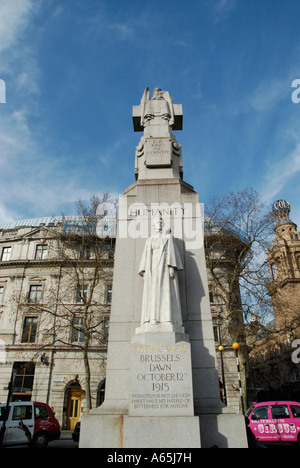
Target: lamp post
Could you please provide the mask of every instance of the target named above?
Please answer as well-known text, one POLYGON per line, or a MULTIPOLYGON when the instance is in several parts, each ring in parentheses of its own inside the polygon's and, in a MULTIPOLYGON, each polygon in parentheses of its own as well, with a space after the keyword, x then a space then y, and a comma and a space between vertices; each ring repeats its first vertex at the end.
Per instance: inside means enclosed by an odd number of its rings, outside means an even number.
POLYGON ((240 347, 239 343, 235 342, 236 343, 233 343, 232 347, 235 351, 236 358, 237 368, 239 383, 240 398, 241 398, 242 410, 243 416, 245 413, 244 402, 242 390, 241 376, 240 371, 240 366, 239 362, 238 351, 240 347))
POLYGON ((224 365, 223 354, 224 348, 221 344, 218 349, 220 351, 221 359, 221 364, 222 378, 223 382, 224 396, 224 403, 227 407, 227 400, 226 385, 225 378, 224 365))

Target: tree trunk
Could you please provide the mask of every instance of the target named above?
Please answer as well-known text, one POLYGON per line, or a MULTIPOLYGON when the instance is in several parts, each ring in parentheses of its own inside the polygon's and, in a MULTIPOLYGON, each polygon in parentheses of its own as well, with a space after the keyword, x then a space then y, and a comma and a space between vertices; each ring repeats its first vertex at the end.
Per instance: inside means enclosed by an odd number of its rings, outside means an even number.
POLYGON ((83 356, 85 372, 86 383, 85 388, 86 386, 86 403, 87 409, 92 409, 92 405, 91 388, 91 375, 89 362, 88 353, 88 349, 86 346, 83 351, 83 356))

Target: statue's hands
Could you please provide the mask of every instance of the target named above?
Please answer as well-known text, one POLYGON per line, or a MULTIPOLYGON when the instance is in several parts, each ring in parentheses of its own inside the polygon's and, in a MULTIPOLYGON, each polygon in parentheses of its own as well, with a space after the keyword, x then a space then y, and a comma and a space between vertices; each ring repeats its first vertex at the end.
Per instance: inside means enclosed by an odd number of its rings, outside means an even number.
POLYGON ((175 276, 175 271, 173 267, 169 267, 169 274, 170 278, 174 278, 175 276))

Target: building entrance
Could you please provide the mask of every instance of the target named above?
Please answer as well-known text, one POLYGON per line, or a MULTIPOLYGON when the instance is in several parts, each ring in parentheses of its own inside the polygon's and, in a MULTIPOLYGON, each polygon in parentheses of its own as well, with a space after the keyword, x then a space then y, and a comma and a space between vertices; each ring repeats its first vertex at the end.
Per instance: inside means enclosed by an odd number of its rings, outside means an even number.
POLYGON ((81 389, 79 385, 77 385, 70 388, 68 394, 67 416, 66 421, 66 425, 67 429, 72 430, 74 430, 75 427, 80 418, 82 393, 81 389))

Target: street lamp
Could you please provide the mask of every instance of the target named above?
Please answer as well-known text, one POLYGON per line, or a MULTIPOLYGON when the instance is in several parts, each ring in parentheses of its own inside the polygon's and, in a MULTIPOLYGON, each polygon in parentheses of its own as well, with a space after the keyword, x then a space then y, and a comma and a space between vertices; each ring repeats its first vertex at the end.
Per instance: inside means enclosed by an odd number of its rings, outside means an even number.
POLYGON ((221 344, 218 349, 220 351, 221 359, 221 364, 222 378, 223 382, 224 396, 224 404, 227 405, 227 400, 226 387, 225 378, 224 365, 223 354, 224 348, 221 344))
POLYGON ((239 383, 240 399, 241 397, 242 411, 243 415, 245 414, 244 403, 243 395, 242 390, 241 376, 240 371, 240 367, 238 353, 240 347, 239 343, 235 342, 236 343, 233 343, 232 347, 235 351, 236 357, 237 368, 239 383))

